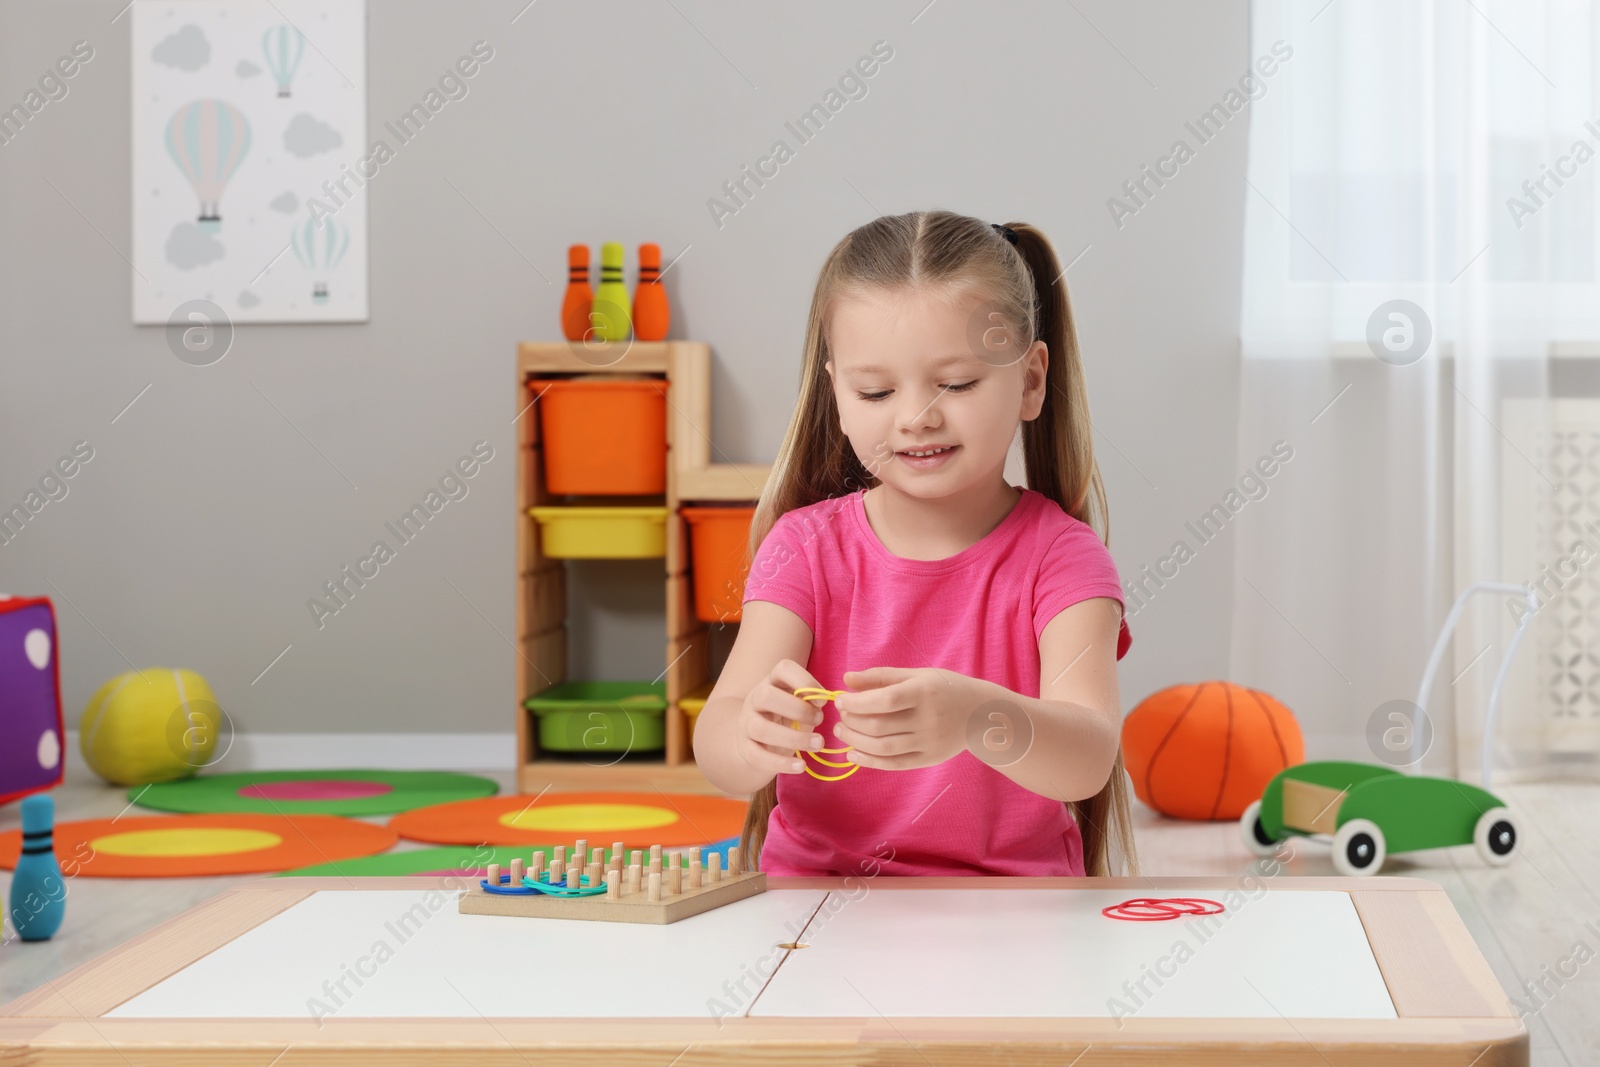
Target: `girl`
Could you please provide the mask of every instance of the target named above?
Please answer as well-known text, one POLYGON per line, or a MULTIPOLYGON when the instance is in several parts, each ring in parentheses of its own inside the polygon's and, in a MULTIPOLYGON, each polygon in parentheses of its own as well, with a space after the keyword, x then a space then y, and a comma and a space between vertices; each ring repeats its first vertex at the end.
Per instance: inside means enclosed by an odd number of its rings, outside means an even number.
POLYGON ((1130 645, 1117 572, 1091 521, 1105 513, 1076 338, 1061 268, 1043 233, 1022 223, 1002 227, 941 210, 882 217, 846 235, 825 260, 810 307, 798 405, 754 516, 741 629, 694 732, 695 757, 708 780, 729 794, 754 794, 740 844, 751 866, 776 875, 1111 875, 1111 844, 1136 873, 1121 752, 1116 662, 1130 645), (1007 485, 1002 469, 1020 423, 1028 489, 1007 485), (831 702, 805 689, 842 690, 831 702))

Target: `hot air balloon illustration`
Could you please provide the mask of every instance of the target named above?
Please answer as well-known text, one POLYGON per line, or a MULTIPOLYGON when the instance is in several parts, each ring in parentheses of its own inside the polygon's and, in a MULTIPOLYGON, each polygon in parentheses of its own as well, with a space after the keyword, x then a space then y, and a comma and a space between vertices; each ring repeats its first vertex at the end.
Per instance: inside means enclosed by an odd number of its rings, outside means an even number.
POLYGON ((326 303, 328 299, 327 277, 342 259, 350 244, 350 232, 347 225, 339 223, 335 217, 330 215, 319 220, 315 215, 308 215, 305 222, 296 226, 291 235, 291 243, 296 256, 313 275, 313 299, 317 304, 326 303))
POLYGON ((193 187, 199 201, 198 227, 209 232, 220 230, 219 201, 225 186, 248 152, 251 140, 250 127, 243 113, 231 104, 220 100, 200 99, 180 107, 168 123, 165 140, 169 154, 193 187))
POLYGON ((303 53, 305 42, 304 36, 291 25, 279 25, 268 29, 263 37, 262 48, 268 67, 278 84, 278 98, 291 97, 290 87, 303 53))

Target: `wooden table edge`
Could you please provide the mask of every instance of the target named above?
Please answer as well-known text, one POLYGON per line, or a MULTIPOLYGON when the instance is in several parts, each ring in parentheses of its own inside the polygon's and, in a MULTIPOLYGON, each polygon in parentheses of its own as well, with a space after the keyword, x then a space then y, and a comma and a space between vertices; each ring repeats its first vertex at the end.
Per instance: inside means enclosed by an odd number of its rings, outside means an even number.
MULTIPOLYGON (((836 1044, 919 1043, 959 1046, 978 1032, 1038 1038, 1056 1052, 1073 1041, 1182 1045, 1186 1035, 1258 1050, 1297 1034, 1296 1041, 1344 1040, 1377 1022, 1388 1036, 1375 1042, 1471 1052, 1499 1050, 1476 1065, 1526 1063, 1527 1033, 1440 885, 1419 878, 1278 877, 1258 880, 1254 890, 1240 877, 1098 878, 865 878, 861 877, 793 878, 769 876, 769 889, 828 889, 1048 888, 1125 889, 1142 895, 1173 888, 1252 891, 1342 891, 1350 893, 1365 926, 1375 914, 1418 924, 1423 948, 1434 954, 1429 961, 1387 959, 1375 944, 1374 953, 1400 1017, 1395 1020, 1300 1020, 1026 1019, 793 1019, 731 1018, 708 1031, 706 1021, 675 1019, 325 1020, 320 1028, 309 1020, 184 1020, 186 1033, 213 1027, 239 1041, 352 1044, 470 1040, 471 1031, 489 1028, 483 1047, 502 1047, 517 1034, 530 1041, 591 1041, 603 1030, 605 1048, 644 1048, 657 1041, 669 1044, 788 1040, 817 1051, 836 1044), (1422 1014, 1404 1009, 1437 992, 1426 977, 1431 967, 1454 962, 1465 979, 1445 992, 1457 998, 1441 1012, 1422 1014)), ((468 876, 404 877, 264 878, 237 885, 0 1008, 0 1049, 114 1039, 136 1044, 152 1022, 171 1027, 170 1020, 101 1019, 106 1012, 317 891, 461 889, 471 880, 468 876), (180 947, 169 943, 156 960, 140 958, 144 948, 178 929, 190 928, 180 947), (93 1019, 89 1034, 75 1029, 93 1019)))

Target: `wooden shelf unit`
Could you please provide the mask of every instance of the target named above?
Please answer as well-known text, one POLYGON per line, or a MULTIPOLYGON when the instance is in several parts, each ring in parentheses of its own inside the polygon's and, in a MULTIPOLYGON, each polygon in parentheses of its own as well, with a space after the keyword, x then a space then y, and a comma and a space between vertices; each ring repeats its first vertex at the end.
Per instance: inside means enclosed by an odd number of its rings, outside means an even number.
MULTIPOLYGON (((688 341, 618 342, 611 349, 561 341, 519 343, 517 357, 517 538, 516 777, 518 790, 629 788, 655 784, 690 792, 715 792, 694 767, 687 720, 676 701, 710 680, 709 626, 694 616, 686 521, 678 510, 683 503, 754 503, 760 495, 771 469, 767 465, 711 464, 711 357, 709 344, 688 341), (668 381, 665 588, 664 660, 667 704, 665 754, 660 760, 624 759, 605 765, 539 756, 533 719, 523 700, 568 679, 566 560, 546 557, 528 507, 562 503, 545 486, 539 411, 526 384, 531 377, 646 374, 668 381)), ((604 504, 605 497, 585 497, 585 504, 604 504)), ((614 498, 617 504, 636 503, 640 498, 614 498)))

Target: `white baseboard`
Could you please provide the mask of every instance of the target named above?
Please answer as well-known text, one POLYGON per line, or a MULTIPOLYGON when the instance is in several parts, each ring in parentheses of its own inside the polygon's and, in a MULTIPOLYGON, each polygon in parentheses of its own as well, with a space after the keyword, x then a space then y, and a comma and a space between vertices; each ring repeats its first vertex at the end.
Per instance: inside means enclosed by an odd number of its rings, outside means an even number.
MULTIPOLYGON (((220 773, 256 770, 298 770, 328 768, 426 769, 460 771, 509 771, 514 767, 516 750, 515 733, 253 733, 236 735, 224 754, 207 764, 202 773, 220 773)), ((66 749, 75 757, 79 751, 78 730, 67 730, 66 749)))

